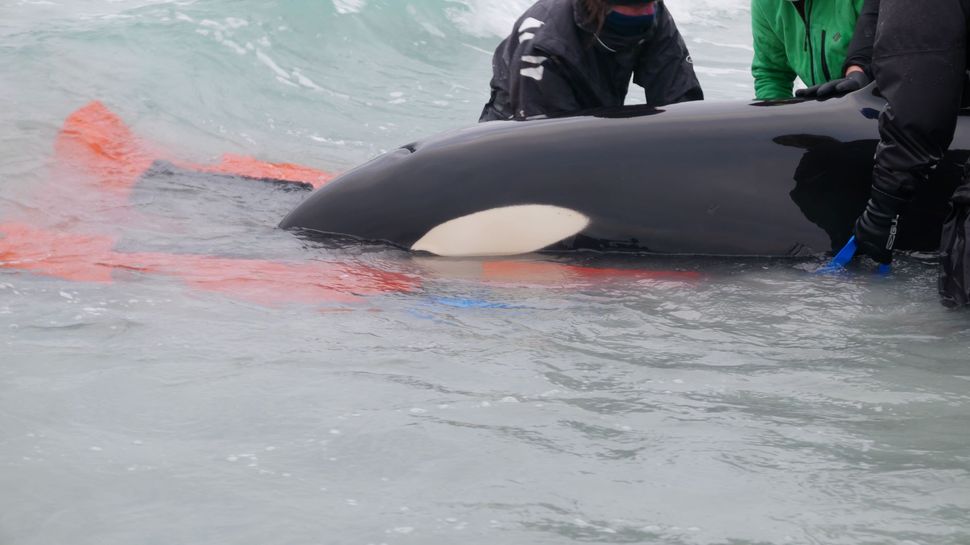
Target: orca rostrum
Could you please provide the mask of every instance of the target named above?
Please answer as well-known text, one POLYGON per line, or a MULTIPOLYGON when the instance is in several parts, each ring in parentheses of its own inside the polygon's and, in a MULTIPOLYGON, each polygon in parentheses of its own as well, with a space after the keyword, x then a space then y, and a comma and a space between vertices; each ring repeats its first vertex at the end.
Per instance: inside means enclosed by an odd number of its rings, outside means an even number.
MULTIPOLYGON (((878 116, 885 103, 872 86, 845 97, 823 101, 743 102, 691 102, 657 108, 634 106, 541 120, 490 122, 446 133, 390 151, 324 185, 284 218, 280 226, 313 236, 344 235, 444 256, 510 255, 543 250, 591 250, 727 256, 809 256, 841 248, 868 199, 878 131, 878 116)), ((961 116, 951 150, 900 218, 896 249, 930 251, 937 249, 949 196, 960 180, 970 149, 968 118, 961 116)))

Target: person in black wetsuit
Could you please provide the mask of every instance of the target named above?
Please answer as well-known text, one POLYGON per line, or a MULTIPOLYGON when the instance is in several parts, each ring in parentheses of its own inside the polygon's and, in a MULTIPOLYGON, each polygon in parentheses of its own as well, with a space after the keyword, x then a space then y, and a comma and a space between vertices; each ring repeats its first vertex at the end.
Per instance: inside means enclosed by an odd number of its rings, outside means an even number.
MULTIPOLYGON (((890 263, 896 235, 906 226, 899 224, 899 214, 936 167, 952 141, 965 84, 970 43, 970 0, 881 0, 874 49, 874 73, 877 85, 888 104, 879 119, 880 142, 876 150, 871 195, 865 210, 855 225, 854 232, 860 250, 881 263, 890 263)), ((967 272, 965 268, 967 209, 970 204, 970 181, 966 177, 952 198, 953 208, 945 226, 941 248, 942 267, 940 289, 944 304, 957 305, 967 304, 967 272)))
POLYGON ((691 57, 673 19, 661 0, 539 0, 518 19, 510 36, 499 45, 494 55, 490 99, 483 109, 480 120, 525 119, 542 115, 566 114, 588 109, 623 105, 631 79, 644 88, 647 104, 657 106, 683 101, 703 99, 703 92, 694 72, 691 57))

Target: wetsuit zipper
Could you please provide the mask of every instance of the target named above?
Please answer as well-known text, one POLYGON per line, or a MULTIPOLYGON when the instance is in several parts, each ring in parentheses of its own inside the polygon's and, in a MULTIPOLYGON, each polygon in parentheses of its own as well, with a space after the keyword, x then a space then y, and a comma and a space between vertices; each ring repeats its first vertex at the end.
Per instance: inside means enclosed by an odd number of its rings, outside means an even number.
POLYGON ((803 50, 806 52, 809 59, 811 72, 811 82, 805 82, 808 86, 816 85, 815 79, 816 79, 815 73, 814 60, 812 53, 810 30, 810 11, 809 0, 795 0, 793 4, 796 10, 802 19, 805 26, 805 34, 803 42, 803 50))
POLYGON ((805 0, 803 18, 804 18, 806 34, 806 44, 809 57, 811 72, 811 77, 812 81, 810 85, 817 85, 814 62, 814 58, 811 37, 811 28, 810 23, 811 17, 811 0, 805 0))
POLYGON ((821 44, 820 49, 821 63, 821 67, 824 77, 826 81, 831 81, 832 79, 827 62, 825 49, 826 41, 826 31, 822 29, 821 34, 821 44))

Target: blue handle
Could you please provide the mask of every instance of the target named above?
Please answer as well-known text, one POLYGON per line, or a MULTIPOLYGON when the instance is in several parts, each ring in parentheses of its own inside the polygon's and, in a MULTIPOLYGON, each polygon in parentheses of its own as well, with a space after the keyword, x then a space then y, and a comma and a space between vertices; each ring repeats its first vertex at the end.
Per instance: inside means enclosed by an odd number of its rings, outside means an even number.
POLYGON ((818 274, 827 274, 836 273, 844 269, 847 264, 852 260, 857 250, 857 244, 854 236, 852 236, 845 245, 833 258, 828 265, 822 267, 815 272, 818 274))
MULTIPOLYGON (((842 270, 851 261, 858 249, 856 240, 853 235, 845 245, 833 258, 829 264, 819 269, 816 273, 824 274, 831 273, 835 273, 842 270)), ((877 274, 884 276, 889 275, 892 269, 890 264, 880 264, 877 269, 877 274)))
POLYGON ((853 258, 857 250, 857 245, 855 237, 851 236, 845 246, 834 256, 828 267, 831 268, 844 268, 853 258))

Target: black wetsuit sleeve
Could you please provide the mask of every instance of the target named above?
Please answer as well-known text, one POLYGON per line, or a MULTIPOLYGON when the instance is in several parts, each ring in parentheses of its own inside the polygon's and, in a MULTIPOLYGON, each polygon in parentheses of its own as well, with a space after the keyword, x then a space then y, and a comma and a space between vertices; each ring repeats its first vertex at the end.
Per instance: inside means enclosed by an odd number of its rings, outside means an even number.
POLYGON ((878 191, 902 200, 910 200, 918 185, 925 181, 948 147, 953 138, 966 69, 967 19, 965 12, 969 0, 936 0, 925 2, 915 2, 911 0, 882 0, 874 47, 874 75, 879 88, 888 103, 879 120, 880 140, 876 153, 873 180, 874 196, 878 191))
POLYGON ((686 101, 703 99, 702 89, 694 71, 692 59, 684 41, 670 13, 662 4, 658 3, 656 28, 649 40, 635 70, 633 81, 644 88, 647 103, 656 106, 686 101))
POLYGON ((880 4, 880 0, 864 0, 861 12, 857 20, 852 40, 849 46, 846 59, 842 67, 842 73, 840 77, 845 75, 846 70, 853 65, 861 67, 870 78, 873 76, 871 67, 876 29, 880 4))
POLYGON ((531 47, 520 47, 518 53, 513 56, 509 72, 511 112, 514 119, 526 119, 538 116, 579 111, 581 106, 569 76, 563 69, 564 64, 555 57, 531 47))
POLYGON ((480 122, 498 120, 505 120, 511 117, 509 94, 508 90, 509 76, 509 68, 507 60, 509 54, 508 50, 511 45, 512 37, 510 36, 501 42, 494 53, 492 63, 493 76, 490 82, 491 94, 489 101, 485 104, 479 120, 480 122))

